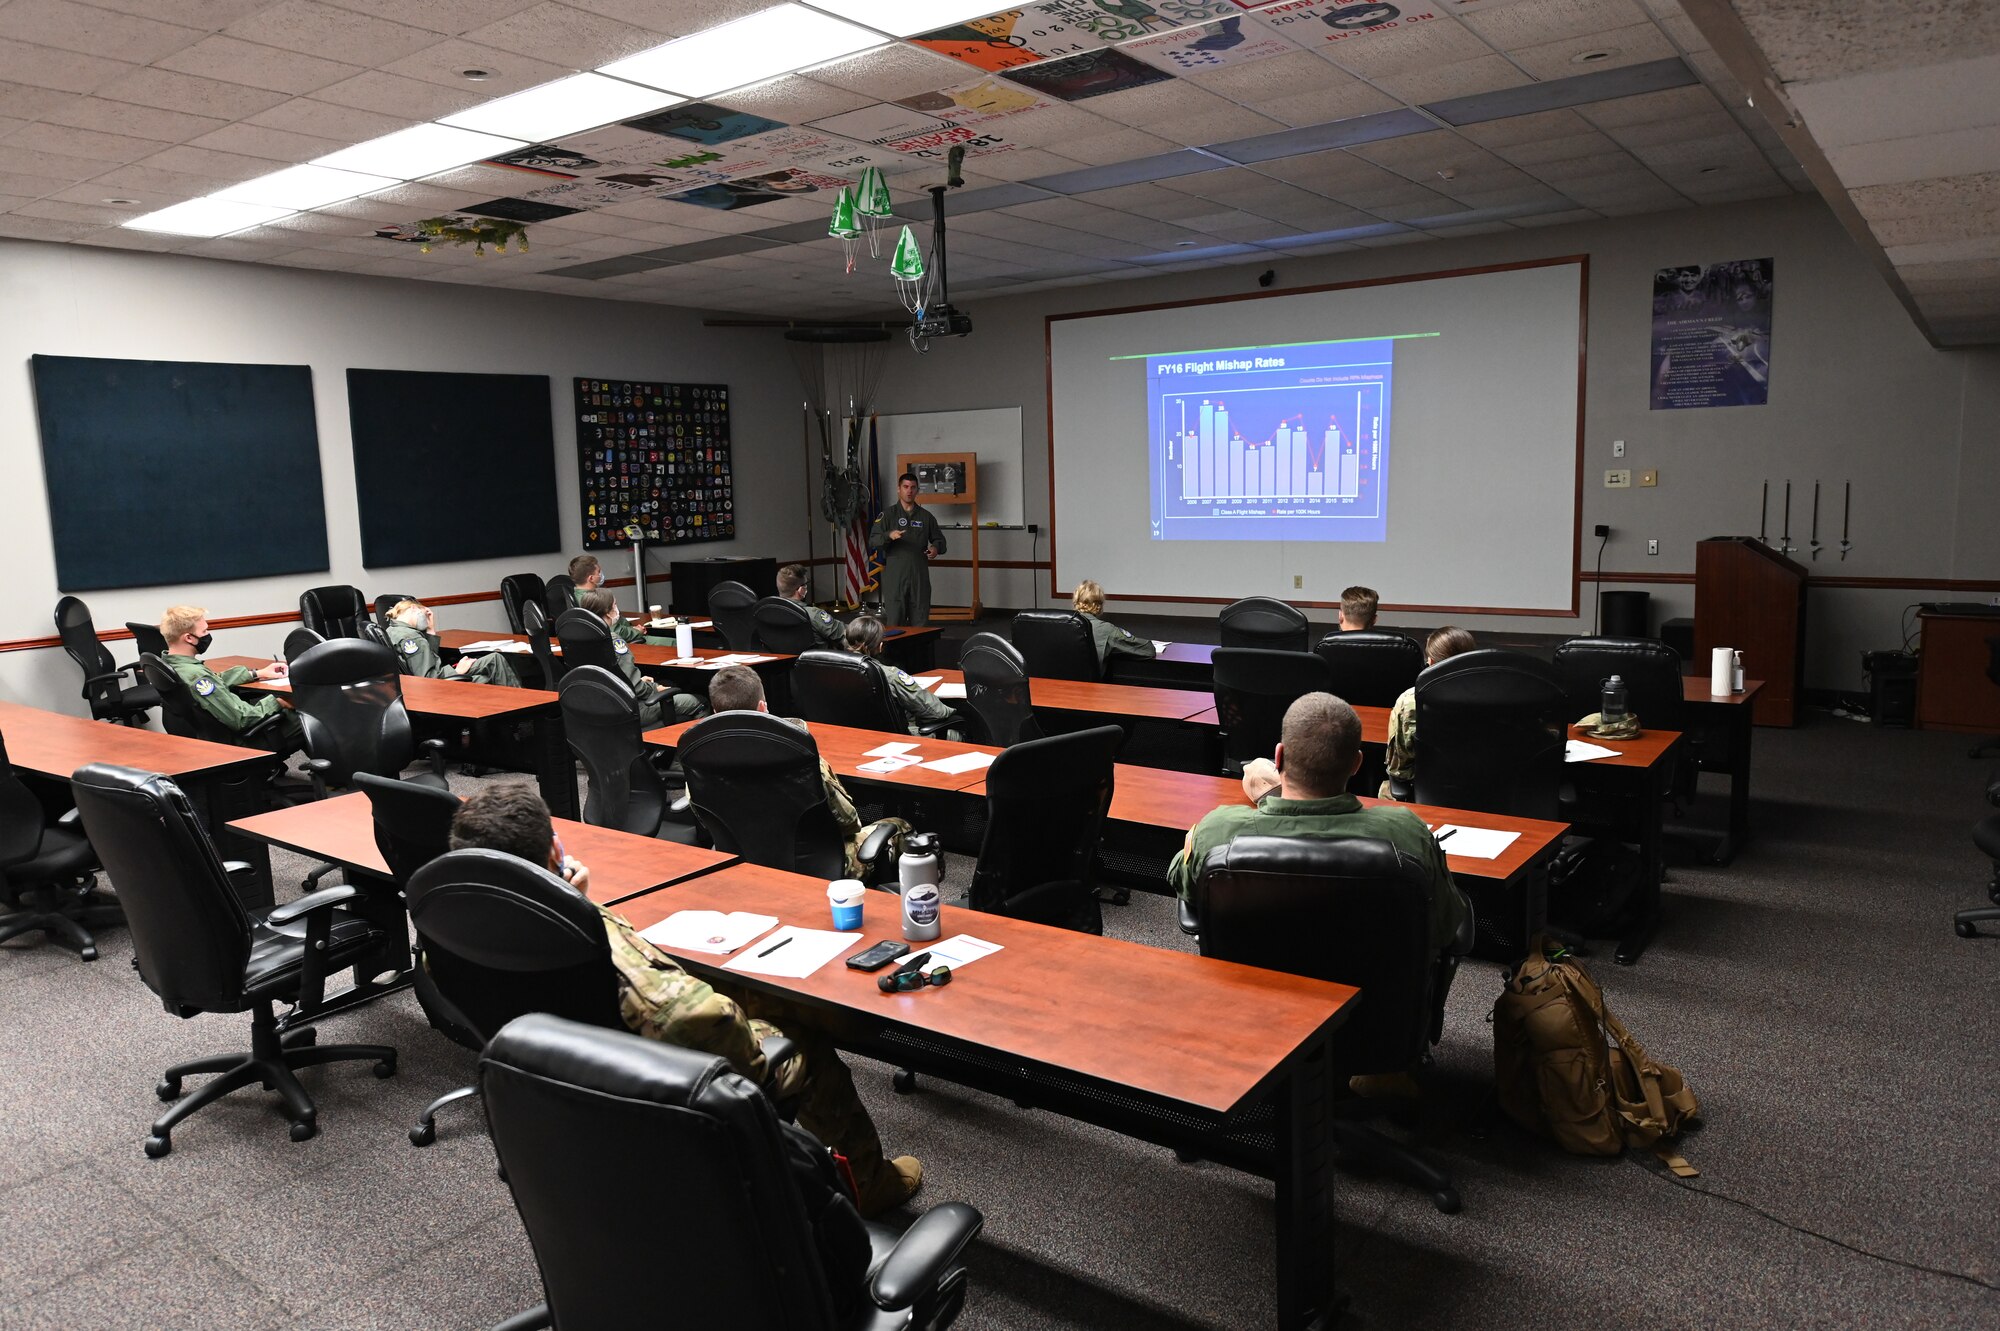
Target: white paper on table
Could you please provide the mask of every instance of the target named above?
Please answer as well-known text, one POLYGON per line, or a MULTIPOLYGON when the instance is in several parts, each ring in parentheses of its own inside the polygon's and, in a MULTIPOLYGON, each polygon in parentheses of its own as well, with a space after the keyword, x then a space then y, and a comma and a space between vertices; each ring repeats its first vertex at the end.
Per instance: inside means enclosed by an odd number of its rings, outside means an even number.
POLYGON ((913 676, 914 682, 927 690, 942 684, 943 676, 913 676))
POLYGON ((967 686, 963 683, 940 682, 935 689, 935 696, 942 699, 961 700, 967 698, 967 686))
POLYGON ((745 912, 722 912, 706 910, 681 910, 642 931, 640 936, 659 947, 725 955, 739 949, 777 924, 777 917, 745 912))
POLYGON ((856 771, 877 774, 892 774, 907 767, 918 764, 921 760, 917 755, 902 754, 898 755, 887 755, 857 766, 856 771))
POLYGON ((1519 837, 1520 833, 1442 823, 1437 829, 1437 835, 1443 839, 1448 831, 1449 837, 1440 841, 1440 846, 1448 855, 1487 860, 1495 859, 1519 837))
POLYGON ((1004 949, 1002 945, 992 943, 970 935, 959 934, 928 945, 929 958, 920 969, 927 975, 938 965, 947 965, 955 972, 975 961, 1004 949))
POLYGON ((523 652, 531 650, 529 644, 508 640, 482 640, 465 644, 455 649, 459 653, 498 651, 518 651, 523 652))
POLYGON ((766 662, 778 659, 774 655, 740 654, 735 659, 735 663, 739 664, 748 665, 766 662))
POLYGON ((1172 645, 1170 642, 1159 640, 1153 640, 1153 644, 1157 652, 1163 651, 1168 647, 1172 645))
POLYGON ((1609 757, 1620 756, 1620 751, 1575 739, 1568 739, 1566 743, 1565 762, 1578 762, 1594 760, 1609 757))
POLYGON ((851 949, 864 935, 860 932, 841 932, 784 926, 725 964, 722 969, 738 972, 788 978, 805 978, 836 957, 851 949))
POLYGON ((865 752, 863 756, 870 757, 895 757, 910 753, 920 747, 914 742, 889 742, 865 752))
POLYGON ((994 755, 983 752, 970 752, 946 758, 938 759, 922 764, 925 768, 952 775, 961 774, 986 767, 994 761, 994 755))

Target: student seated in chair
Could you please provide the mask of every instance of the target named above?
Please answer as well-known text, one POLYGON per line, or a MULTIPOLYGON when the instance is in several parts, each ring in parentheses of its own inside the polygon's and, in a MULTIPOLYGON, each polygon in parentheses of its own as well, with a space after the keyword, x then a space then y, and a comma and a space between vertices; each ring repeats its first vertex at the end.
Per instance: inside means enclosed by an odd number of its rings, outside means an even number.
POLYGON ((257 680, 282 680, 289 671, 282 660, 254 670, 236 665, 216 673, 201 660, 210 646, 211 636, 205 608, 181 604, 168 609, 157 625, 166 643, 166 653, 161 659, 187 686, 196 703, 237 736, 280 714, 284 722, 260 734, 252 743, 284 756, 303 747, 303 728, 299 718, 272 693, 249 699, 232 692, 233 686, 257 680))
POLYGON ((1073 609, 1083 617, 1089 625, 1101 672, 1112 656, 1127 656, 1148 659, 1156 657, 1156 648, 1151 640, 1134 635, 1101 618, 1104 605, 1104 593, 1099 583, 1089 578, 1078 582, 1073 594, 1073 609))
MULTIPOLYGON (((859 879, 864 870, 858 856, 858 847, 876 826, 887 825, 896 830, 888 852, 892 861, 900 852, 902 839, 912 831, 910 824, 901 818, 884 819, 863 826, 855 806, 838 777, 822 755, 818 763, 829 810, 843 837, 848 877, 859 879)), ((714 712, 747 711, 770 712, 761 678, 749 666, 731 665, 717 672, 709 688, 710 705, 714 712)), ((804 729, 804 723, 792 718, 781 718, 804 729)))
MULTIPOLYGON (((957 715, 947 704, 926 689, 904 670, 876 661, 888 680, 890 693, 902 709, 909 734, 920 734, 922 726, 955 720, 957 715)), ((848 652, 874 659, 879 658, 883 639, 882 620, 863 614, 849 622, 844 633, 843 645, 848 652)), ((963 740, 956 728, 947 731, 940 737, 955 741, 963 740)))
POLYGON ((1338 626, 1341 633, 1375 629, 1379 604, 1379 597, 1376 590, 1355 584, 1342 591, 1338 626))
MULTIPOLYGON (((1393 705, 1389 723, 1385 769, 1387 776, 1377 793, 1383 798, 1398 798, 1391 786, 1410 788, 1414 778, 1415 692, 1413 686, 1401 692, 1393 705)), ((1431 633, 1425 643, 1425 663, 1427 667, 1474 648, 1476 644, 1471 631, 1455 626, 1444 626, 1431 633)))
MULTIPOLYGON (((584 554, 570 560, 568 571, 573 584, 570 595, 573 605, 584 607, 584 596, 587 592, 601 590, 606 576, 596 555, 584 554)), ((673 645, 670 638, 648 636, 643 629, 627 620, 617 610, 614 598, 613 603, 614 616, 609 622, 614 636, 627 643, 642 642, 654 645, 673 645)), ((608 599, 612 595, 608 591, 603 593, 608 599)))
POLYGON ((822 646, 836 650, 844 646, 844 625, 823 609, 810 603, 810 572, 804 564, 792 564, 781 568, 776 575, 776 584, 779 596, 784 599, 797 601, 804 607, 811 622, 814 633, 822 646))
POLYGON ((1430 942, 1441 952, 1455 941, 1471 907, 1452 880, 1444 854, 1423 821, 1408 810, 1392 806, 1365 807, 1345 788, 1361 762, 1361 725, 1353 708, 1329 693, 1303 694, 1285 713, 1275 760, 1257 759, 1246 765, 1242 787, 1255 806, 1225 805, 1207 814, 1190 830, 1181 852, 1169 864, 1168 879, 1183 899, 1188 898, 1208 853, 1240 836, 1318 837, 1367 837, 1385 841, 1429 866, 1430 942))
MULTIPOLYGON (((907 1201, 922 1183, 922 1164, 913 1155, 886 1160, 874 1125, 831 1041, 798 1011, 746 989, 740 995, 720 993, 640 937, 623 918, 600 908, 620 984, 620 1010, 627 1028, 642 1036, 722 1057, 737 1071, 781 1101, 798 1098, 797 1122, 846 1159, 856 1184, 857 1206, 863 1216, 873 1217, 907 1201), (792 1042, 797 1051, 780 1066, 768 1067, 760 1045, 764 1038, 779 1033, 792 1042)), ((588 887, 588 868, 561 851, 548 809, 531 785, 510 782, 484 789, 468 798, 452 820, 450 847, 498 850, 549 868, 584 893, 588 887)))
POLYGON ((661 725, 696 720, 709 712, 696 697, 662 685, 644 674, 632 657, 627 642, 615 636, 619 612, 610 592, 592 589, 581 596, 582 609, 601 617, 614 634, 612 645, 620 673, 638 699, 642 729, 652 729, 661 725))
POLYGON ((437 643, 434 612, 420 602, 406 599, 395 604, 389 613, 386 632, 402 673, 430 678, 471 680, 477 682, 517 687, 520 681, 511 663, 498 651, 475 658, 460 656, 452 667, 442 663, 437 643))

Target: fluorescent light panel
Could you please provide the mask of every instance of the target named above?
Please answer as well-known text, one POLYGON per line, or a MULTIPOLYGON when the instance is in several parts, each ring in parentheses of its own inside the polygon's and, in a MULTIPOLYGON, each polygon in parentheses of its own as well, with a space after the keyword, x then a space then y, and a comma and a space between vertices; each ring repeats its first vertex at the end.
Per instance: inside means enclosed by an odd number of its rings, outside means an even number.
POLYGON ((192 200, 134 218, 122 224, 126 228, 169 234, 200 237, 215 237, 270 222, 289 215, 296 210, 281 206, 247 203, 207 197, 192 200))
POLYGON ((283 207, 292 210, 304 210, 355 197, 398 184, 396 179, 306 164, 288 168, 235 185, 209 196, 218 200, 283 207))
POLYGON ((684 99, 655 89, 593 73, 582 73, 474 107, 441 119, 443 125, 541 143, 661 109, 684 99))
POLYGON ((996 13, 1008 6, 995 7, 990 0, 904 0, 808 0, 813 6, 897 37, 927 32, 996 13))
POLYGON ((883 45, 881 35, 794 3, 786 3, 603 66, 598 72, 689 97, 707 96, 883 45))
POLYGON ((344 149, 314 160, 315 165, 386 176, 398 180, 414 180, 526 146, 524 141, 428 122, 344 149))

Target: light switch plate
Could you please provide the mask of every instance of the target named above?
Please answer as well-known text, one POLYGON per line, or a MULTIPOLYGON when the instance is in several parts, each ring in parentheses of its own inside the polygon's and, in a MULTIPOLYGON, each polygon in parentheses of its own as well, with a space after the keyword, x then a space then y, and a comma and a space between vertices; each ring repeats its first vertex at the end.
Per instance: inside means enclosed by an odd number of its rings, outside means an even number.
POLYGON ((1606 470, 1604 483, 1606 488, 1630 488, 1632 483, 1632 473, 1629 469, 1606 470))
POLYGON ((1621 458, 1625 456, 1625 441, 1621 439, 1613 441, 1612 450, 1614 457, 1621 458))
POLYGON ((1647 469, 1639 473, 1638 483, 1639 487, 1657 487, 1659 474, 1657 470, 1647 469))

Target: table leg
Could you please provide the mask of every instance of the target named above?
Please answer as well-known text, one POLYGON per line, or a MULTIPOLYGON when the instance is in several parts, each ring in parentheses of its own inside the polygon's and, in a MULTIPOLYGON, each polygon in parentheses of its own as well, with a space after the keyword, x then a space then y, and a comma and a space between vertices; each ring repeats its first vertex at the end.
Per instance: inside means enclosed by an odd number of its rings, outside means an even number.
POLYGON ((1754 729, 1752 708, 1747 704, 1730 707, 1730 784, 1728 830, 1712 856, 1712 864, 1728 865, 1750 837, 1749 807, 1751 752, 1754 729))
POLYGON ((1672 787, 1673 762, 1671 753, 1655 766, 1661 779, 1647 782, 1642 799, 1640 852, 1642 863, 1642 903, 1638 919, 1620 938, 1614 953, 1616 964, 1629 965, 1636 963, 1656 933, 1660 916, 1664 865, 1664 811, 1666 799, 1672 787))
POLYGON ((1277 1118, 1276 1219, 1276 1279, 1279 1331, 1322 1331, 1333 1324, 1338 1312, 1334 1278, 1334 1240, 1331 1132, 1331 1061, 1329 1037, 1322 1035, 1300 1050, 1287 1077, 1277 1118))
POLYGON ((533 714, 532 735, 535 757, 535 767, 540 792, 552 815, 573 820, 579 817, 575 764, 568 747, 559 711, 553 706, 533 714))

